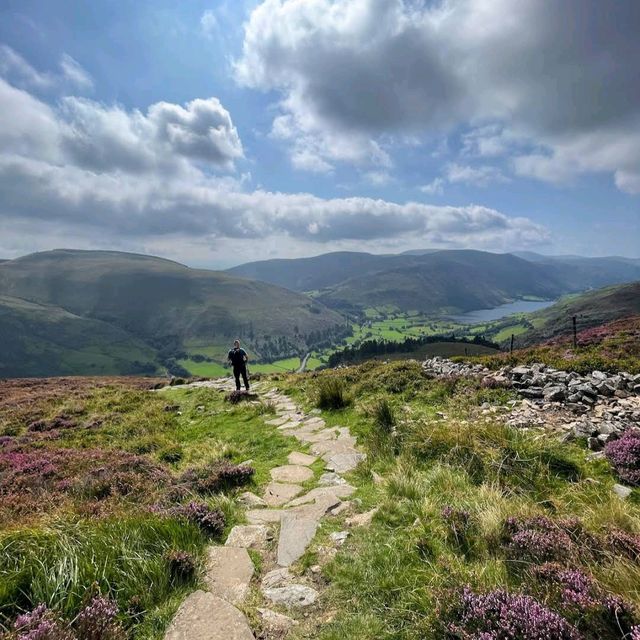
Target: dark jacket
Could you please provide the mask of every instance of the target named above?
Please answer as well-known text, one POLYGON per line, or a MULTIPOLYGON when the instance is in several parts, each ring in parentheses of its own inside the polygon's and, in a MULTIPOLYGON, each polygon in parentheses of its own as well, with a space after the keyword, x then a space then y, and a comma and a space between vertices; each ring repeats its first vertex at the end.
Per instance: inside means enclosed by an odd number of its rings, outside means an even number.
POLYGON ((240 348, 233 348, 228 353, 228 360, 230 360, 234 369, 240 369, 246 366, 245 358, 248 356, 244 349, 240 348))

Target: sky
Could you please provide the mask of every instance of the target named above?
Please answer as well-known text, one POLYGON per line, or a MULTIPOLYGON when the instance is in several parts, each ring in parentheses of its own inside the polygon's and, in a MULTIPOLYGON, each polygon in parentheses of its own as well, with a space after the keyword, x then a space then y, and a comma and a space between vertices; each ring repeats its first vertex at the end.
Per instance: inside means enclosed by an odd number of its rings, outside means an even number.
POLYGON ((640 256, 640 2, 634 0, 362 0, 3 0, 0 6, 0 259, 56 248, 109 249, 161 255, 194 266, 220 268, 259 259, 306 256, 342 249, 385 253, 428 248, 470 248, 501 252, 528 250, 551 254, 640 256))

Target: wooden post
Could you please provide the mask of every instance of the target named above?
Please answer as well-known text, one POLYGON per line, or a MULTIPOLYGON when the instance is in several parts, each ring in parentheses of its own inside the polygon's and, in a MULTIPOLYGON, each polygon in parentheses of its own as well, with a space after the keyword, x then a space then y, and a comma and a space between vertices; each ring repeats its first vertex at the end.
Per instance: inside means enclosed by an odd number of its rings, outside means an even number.
POLYGON ((511 336, 510 345, 510 354, 514 353, 513 352, 514 344, 514 335, 512 332, 511 336))
POLYGON ((573 345, 574 349, 577 349, 577 317, 575 314, 573 317, 572 315, 573 335, 573 345))

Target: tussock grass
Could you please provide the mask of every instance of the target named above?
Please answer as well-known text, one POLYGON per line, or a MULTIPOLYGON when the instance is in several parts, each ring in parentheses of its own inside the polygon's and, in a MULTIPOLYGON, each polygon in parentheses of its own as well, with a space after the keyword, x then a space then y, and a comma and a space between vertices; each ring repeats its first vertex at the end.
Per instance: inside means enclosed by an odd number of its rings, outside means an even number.
POLYGON ((317 387, 317 393, 316 406, 321 409, 328 410, 337 410, 342 409, 348 406, 352 403, 352 399, 347 392, 345 383, 339 377, 324 377, 319 380, 317 387))

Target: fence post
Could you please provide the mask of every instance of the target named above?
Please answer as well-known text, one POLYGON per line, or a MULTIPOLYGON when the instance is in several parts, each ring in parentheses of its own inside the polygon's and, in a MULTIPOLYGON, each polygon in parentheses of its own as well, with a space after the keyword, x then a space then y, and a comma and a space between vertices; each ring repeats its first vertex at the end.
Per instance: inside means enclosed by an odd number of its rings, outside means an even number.
POLYGON ((577 349, 577 316, 573 314, 572 318, 573 332, 573 345, 574 349, 577 349))
POLYGON ((514 335, 512 332, 511 336, 510 345, 510 354, 514 353, 513 352, 514 344, 514 335))

